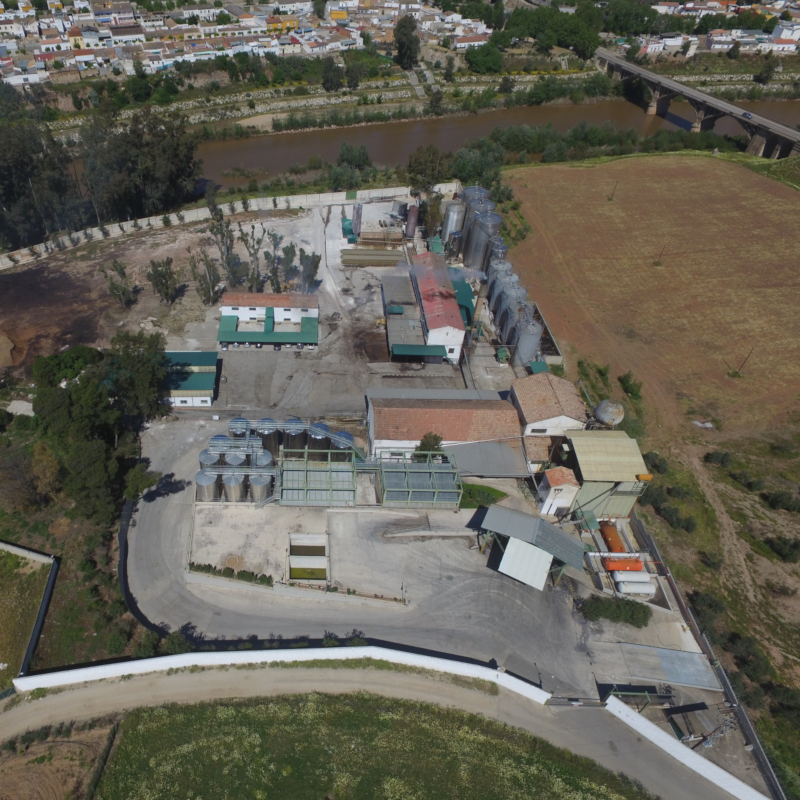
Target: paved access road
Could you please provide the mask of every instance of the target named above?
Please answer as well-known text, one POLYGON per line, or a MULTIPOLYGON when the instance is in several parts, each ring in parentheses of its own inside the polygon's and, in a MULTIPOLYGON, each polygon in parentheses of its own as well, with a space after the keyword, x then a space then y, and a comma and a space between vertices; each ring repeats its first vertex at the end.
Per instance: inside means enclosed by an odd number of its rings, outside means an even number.
POLYGON ((526 730, 558 746, 598 761, 602 766, 640 781, 645 787, 665 800, 683 800, 701 797, 705 800, 730 800, 730 796, 687 769, 600 708, 544 707, 502 689, 494 696, 425 676, 389 671, 274 667, 254 670, 212 669, 194 673, 183 671, 168 675, 164 672, 135 677, 123 682, 116 680, 86 684, 33 701, 26 700, 8 712, 0 713, 0 741, 43 726, 71 720, 85 720, 144 706, 157 706, 172 703, 190 703, 220 699, 318 692, 341 694, 364 691, 390 697, 452 706, 526 730))

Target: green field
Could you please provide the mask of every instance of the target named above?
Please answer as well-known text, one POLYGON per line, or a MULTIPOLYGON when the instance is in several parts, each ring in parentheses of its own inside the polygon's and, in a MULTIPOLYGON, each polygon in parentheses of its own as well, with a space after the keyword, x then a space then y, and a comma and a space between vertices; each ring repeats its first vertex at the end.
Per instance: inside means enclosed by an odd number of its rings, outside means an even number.
POLYGON ((525 733, 486 719, 454 710, 360 693, 346 696, 305 695, 231 703, 139 709, 128 716, 121 727, 119 747, 107 767, 96 794, 97 800, 144 800, 152 798, 283 798, 318 800, 326 797, 401 800, 535 799, 540 800, 649 798, 653 797, 627 779, 525 733))
POLYGON ((0 671, 0 692, 12 686, 12 679, 18 675, 33 628, 42 598, 50 569, 48 565, 30 561, 0 549, 0 664, 5 665, 0 671))

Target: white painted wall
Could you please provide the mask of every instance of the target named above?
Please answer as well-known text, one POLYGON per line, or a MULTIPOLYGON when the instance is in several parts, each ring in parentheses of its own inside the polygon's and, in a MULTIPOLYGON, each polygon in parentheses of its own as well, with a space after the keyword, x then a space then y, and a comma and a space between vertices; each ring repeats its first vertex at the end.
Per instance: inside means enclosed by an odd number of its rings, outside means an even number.
POLYGON ((568 431, 584 429, 585 423, 562 414, 561 416, 534 422, 525 426, 524 436, 562 436, 568 431))
POLYGON ((167 397, 166 399, 169 405, 176 407, 208 407, 212 405, 213 398, 209 397, 167 397))
POLYGON ((553 515, 557 514, 558 509, 567 509, 571 506, 573 501, 579 490, 579 487, 568 484, 552 488, 544 477, 538 491, 537 504, 542 515, 553 515))
POLYGON ((427 330, 426 344, 431 345, 439 345, 444 346, 447 350, 447 360, 451 363, 455 365, 459 363, 465 332, 456 328, 448 326, 440 328, 427 330))
MULTIPOLYGON (((264 321, 266 316, 266 309, 262 307, 230 306, 221 306, 220 311, 221 315, 238 317, 240 321, 264 321)), ((319 317, 319 309, 314 307, 302 308, 282 308, 275 307, 274 312, 275 323, 287 322, 300 323, 303 317, 319 317)))

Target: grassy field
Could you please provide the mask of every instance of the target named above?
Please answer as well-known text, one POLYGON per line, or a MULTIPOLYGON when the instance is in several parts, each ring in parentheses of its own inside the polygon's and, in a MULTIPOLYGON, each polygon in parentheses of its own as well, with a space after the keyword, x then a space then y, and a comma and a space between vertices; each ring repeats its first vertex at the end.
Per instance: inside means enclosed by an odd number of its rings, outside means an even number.
POLYGON ((0 692, 12 686, 12 679, 18 675, 40 606, 50 569, 49 565, 27 560, 8 552, 0 550, 0 641, 0 692))
POLYGON ((97 789, 96 800, 139 800, 169 797, 210 797, 320 799, 325 797, 400 800, 491 798, 584 799, 650 798, 649 794, 625 778, 524 733, 473 715, 418 703, 362 695, 285 697, 237 703, 139 709, 125 720, 120 731, 121 740, 97 789))
POLYGON ((463 494, 459 507, 468 509, 477 508, 484 506, 488 506, 505 498, 507 494, 497 489, 487 486, 477 484, 463 483, 463 494))

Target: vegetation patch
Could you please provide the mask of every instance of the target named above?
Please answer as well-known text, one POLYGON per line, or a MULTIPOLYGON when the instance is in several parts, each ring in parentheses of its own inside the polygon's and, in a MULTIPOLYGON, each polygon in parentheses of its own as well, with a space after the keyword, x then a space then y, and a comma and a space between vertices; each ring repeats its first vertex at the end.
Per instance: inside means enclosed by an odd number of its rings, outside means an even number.
POLYGON ((359 693, 345 696, 293 696, 240 702, 140 709, 132 713, 120 728, 121 741, 99 785, 96 797, 106 800, 177 796, 290 797, 297 800, 325 798, 455 798, 528 798, 648 798, 652 796, 630 780, 518 730, 455 710, 359 693))
POLYGON ((596 621, 604 619, 614 622, 626 623, 638 628, 643 628, 647 626, 652 616, 652 609, 646 604, 622 598, 613 599, 608 597, 601 597, 593 594, 581 604, 581 612, 588 621, 596 621))
POLYGON ((489 506, 507 497, 506 493, 494 488, 477 484, 463 483, 463 492, 460 504, 460 507, 469 509, 489 506))
POLYGON ((6 551, 0 550, 0 641, 0 692, 12 686, 12 679, 18 675, 42 600, 50 569, 49 565, 27 560, 6 551))
POLYGON ((244 582, 267 586, 273 586, 273 579, 271 575, 259 574, 246 570, 241 570, 235 571, 231 567, 219 568, 209 564, 198 564, 190 561, 189 566, 190 571, 243 581, 244 582))

